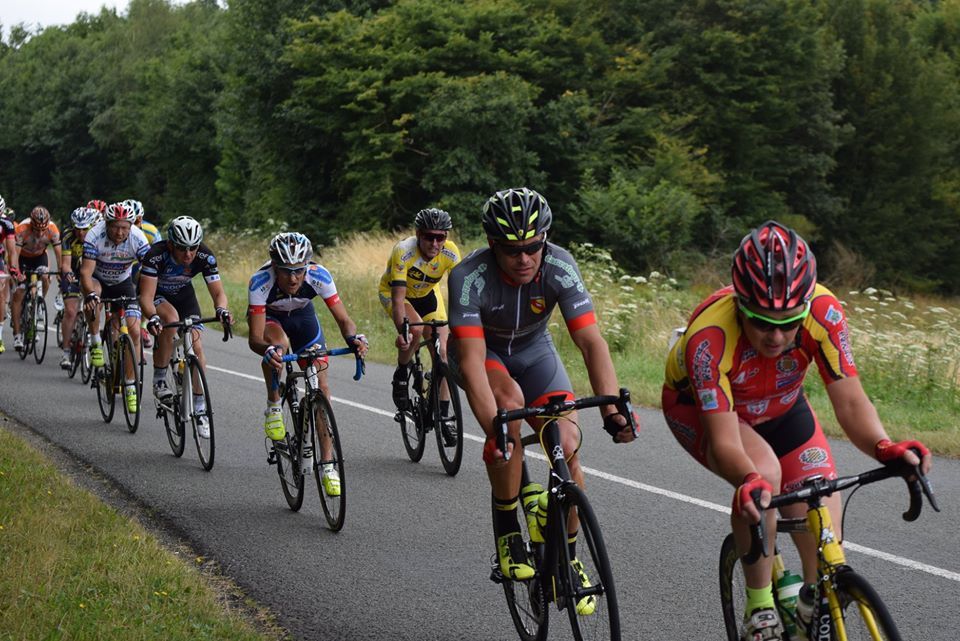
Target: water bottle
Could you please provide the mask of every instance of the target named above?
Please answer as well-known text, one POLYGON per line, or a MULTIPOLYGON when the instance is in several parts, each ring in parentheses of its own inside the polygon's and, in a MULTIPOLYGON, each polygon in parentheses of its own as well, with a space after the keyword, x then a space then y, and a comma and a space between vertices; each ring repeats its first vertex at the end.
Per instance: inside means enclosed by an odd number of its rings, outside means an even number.
POLYGON ((526 485, 521 489, 521 501, 523 508, 531 541, 536 543, 540 543, 544 542, 541 529, 538 522, 539 504, 539 496, 544 493, 542 485, 534 482, 526 485))
POLYGON ((797 615, 797 624, 801 638, 806 638, 801 635, 807 634, 811 626, 813 616, 815 593, 815 585, 806 584, 801 587, 798 598, 796 611, 797 615))
POLYGON ((307 382, 308 380, 307 390, 314 391, 319 389, 319 384, 317 370, 315 365, 310 365, 307 370, 307 382))
POLYGON ((803 585, 803 578, 787 569, 779 577, 776 583, 777 596, 780 612, 780 616, 785 630, 791 638, 796 637, 798 629, 796 620, 799 594, 803 585))
POLYGON ((542 534, 547 528, 548 504, 549 496, 547 491, 544 491, 539 495, 538 502, 537 521, 542 534))

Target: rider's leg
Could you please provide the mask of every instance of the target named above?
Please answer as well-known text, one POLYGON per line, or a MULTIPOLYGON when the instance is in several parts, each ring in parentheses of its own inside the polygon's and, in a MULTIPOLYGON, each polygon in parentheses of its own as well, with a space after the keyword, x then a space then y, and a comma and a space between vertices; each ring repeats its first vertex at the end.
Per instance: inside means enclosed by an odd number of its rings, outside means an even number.
POLYGON ((12 324, 14 335, 18 335, 21 334, 20 320, 23 299, 25 295, 25 285, 19 285, 14 291, 12 299, 12 308, 11 313, 12 319, 12 324))

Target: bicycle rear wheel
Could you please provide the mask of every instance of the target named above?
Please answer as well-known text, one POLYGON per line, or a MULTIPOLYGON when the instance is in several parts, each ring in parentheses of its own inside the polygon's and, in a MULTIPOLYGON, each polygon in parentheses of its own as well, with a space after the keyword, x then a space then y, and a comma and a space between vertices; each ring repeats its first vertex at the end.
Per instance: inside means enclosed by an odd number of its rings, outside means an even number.
POLYGON ((288 391, 284 393, 282 403, 284 422, 288 431, 284 440, 272 443, 277 456, 277 468, 284 496, 291 510, 298 511, 302 506, 304 491, 304 477, 301 472, 299 449, 299 444, 301 440, 298 419, 299 408, 295 405, 296 397, 288 391), (292 428, 294 433, 289 433, 292 428))
POLYGON ((81 380, 83 384, 88 384, 93 371, 93 367, 90 360, 89 347, 89 343, 90 339, 87 333, 89 329, 85 315, 81 309, 78 318, 77 325, 82 327, 79 342, 81 380))
POLYGON ((432 387, 431 394, 435 430, 439 454, 446 473, 450 476, 456 476, 461 466, 463 451, 463 425, 458 387, 447 375, 445 365, 441 364, 436 370, 435 380, 431 382, 432 387), (449 401, 447 411, 443 413, 440 391, 445 380, 449 391, 449 401))
POLYGON ((834 581, 843 614, 843 623, 848 641, 901 641, 901 636, 888 610, 875 590, 865 579, 850 568, 844 568, 836 573, 834 581))
POLYGON ((163 417, 164 424, 168 442, 175 457, 182 457, 185 447, 185 425, 183 419, 180 414, 180 407, 181 399, 178 392, 171 400, 172 406, 172 410, 159 410, 163 417))
POLYGON ((48 340, 47 329, 47 309, 45 301, 42 297, 38 296, 35 300, 33 335, 32 339, 33 343, 32 351, 37 364, 41 364, 44 359, 48 340))
POLYGON ((563 523, 568 523, 571 514, 576 514, 579 519, 579 529, 577 539, 577 558, 581 568, 575 568, 566 544, 561 545, 559 572, 565 573, 566 581, 561 580, 560 585, 565 584, 570 591, 564 598, 574 637, 577 641, 620 640, 621 634, 618 602, 611 567, 598 522, 585 494, 578 486, 572 484, 566 488, 563 500, 563 523))
POLYGON ((85 331, 84 327, 81 322, 83 316, 82 309, 75 319, 74 327, 70 337, 68 338, 69 342, 67 346, 70 354, 70 366, 67 372, 69 378, 74 378, 78 370, 82 368, 82 341, 81 337, 85 331))
POLYGON ((132 433, 137 432, 141 411, 141 396, 139 372, 139 367, 134 357, 135 353, 132 339, 127 334, 121 334, 119 338, 119 349, 118 370, 116 374, 117 380, 121 382, 123 412, 128 429, 132 433), (133 374, 133 386, 136 392, 136 400, 135 411, 130 411, 126 401, 126 391, 127 385, 126 378, 127 362, 132 365, 131 370, 133 374))
POLYGON ((411 366, 408 377, 408 409, 399 412, 401 430, 404 446, 410 460, 414 462, 419 462, 423 455, 425 447, 425 440, 426 430, 424 425, 426 414, 431 411, 421 395, 421 390, 417 390, 417 380, 421 378, 422 373, 416 374, 411 366))
POLYGON ((746 633, 743 623, 744 612, 746 605, 746 586, 740 556, 737 551, 733 534, 728 534, 721 545, 719 572, 721 605, 727 641, 740 641, 746 633))
MULTIPOLYGON (((215 452, 215 437, 212 408, 204 370, 200 366, 198 359, 190 355, 188 362, 190 377, 194 383, 199 383, 200 393, 193 389, 194 403, 194 408, 190 408, 191 412, 190 416, 193 429, 194 439, 201 464, 205 470, 209 471, 213 467, 215 452), (209 437, 200 436, 198 423, 201 418, 206 420, 209 431, 209 437), (198 413, 195 409, 198 395, 203 397, 204 407, 203 411, 198 413)), ((191 385, 191 380, 186 383, 191 385)))
POLYGON ((98 403, 104 422, 108 423, 112 421, 115 409, 116 384, 115 375, 116 364, 113 359, 112 339, 109 330, 104 332, 101 347, 105 353, 104 365, 96 369, 94 374, 98 399, 98 403))
POLYGON ((34 331, 32 313, 33 309, 31 297, 27 296, 23 297, 20 318, 20 330, 23 336, 23 347, 19 350, 18 355, 21 360, 25 360, 33 346, 32 333, 34 331))
POLYGON ((323 394, 318 393, 309 407, 317 412, 304 411, 303 416, 304 423, 309 422, 313 452, 313 468, 323 509, 329 529, 339 531, 343 527, 345 516, 345 503, 346 485, 341 444, 335 418, 329 403, 323 394), (339 493, 328 494, 323 483, 323 475, 334 473, 339 477, 339 493), (321 440, 328 440, 331 448, 331 457, 322 456, 321 440), (321 417, 319 421, 315 420, 317 416, 321 417))
POLYGON ((57 311, 54 322, 56 339, 57 344, 58 348, 63 349, 63 340, 62 327, 63 315, 64 311, 62 309, 57 311))

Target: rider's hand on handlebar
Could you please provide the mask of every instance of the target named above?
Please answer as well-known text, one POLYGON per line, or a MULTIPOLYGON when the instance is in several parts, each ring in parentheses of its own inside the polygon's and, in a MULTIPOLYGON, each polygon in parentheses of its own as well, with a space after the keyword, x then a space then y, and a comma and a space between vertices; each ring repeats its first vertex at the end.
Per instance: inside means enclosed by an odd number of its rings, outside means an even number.
POLYGON ((279 372, 282 371, 283 365, 282 357, 284 353, 284 349, 283 346, 277 345, 270 345, 265 351, 263 357, 263 362, 271 366, 279 372))
POLYGON ((346 340, 347 346, 354 350, 361 358, 365 356, 369 348, 369 342, 364 334, 357 334, 352 336, 348 336, 346 340))
POLYGON ((875 456, 877 460, 885 464, 891 463, 901 459, 911 465, 921 465, 921 472, 925 475, 929 473, 932 463, 932 458, 929 450, 920 442, 916 440, 907 440, 894 443, 889 439, 881 439, 875 446, 875 456))
POLYGON ((234 323, 234 319, 228 309, 223 307, 217 307, 215 311, 216 316, 220 322, 227 325, 231 325, 234 323))
POLYGON ((89 312, 94 312, 99 304, 100 302, 100 296, 96 292, 92 292, 87 294, 84 301, 84 309, 89 312))
POLYGON ((760 491, 760 507, 764 507, 769 504, 772 496, 772 487, 758 472, 751 472, 745 476, 740 486, 736 489, 732 506, 733 516, 745 518, 751 523, 760 523, 760 512, 754 501, 753 493, 760 491))
POLYGON ((9 271, 10 275, 19 283, 25 281, 25 277, 21 271, 16 267, 10 266, 9 271))
POLYGON ((163 324, 160 316, 155 314, 148 320, 146 328, 151 335, 155 337, 159 336, 163 328, 162 326, 163 324))
MULTIPOLYGON (((503 461, 507 458, 497 445, 497 436, 487 436, 482 453, 482 460, 488 465, 503 461)), ((507 446, 507 453, 512 456, 514 449, 514 439, 508 439, 507 446)))
MULTIPOLYGON (((613 441, 619 443, 625 443, 633 441, 635 438, 633 430, 630 425, 630 421, 622 413, 616 412, 604 416, 603 423, 604 430, 613 437, 613 441)), ((639 418, 635 412, 633 412, 633 418, 639 432, 639 418)))

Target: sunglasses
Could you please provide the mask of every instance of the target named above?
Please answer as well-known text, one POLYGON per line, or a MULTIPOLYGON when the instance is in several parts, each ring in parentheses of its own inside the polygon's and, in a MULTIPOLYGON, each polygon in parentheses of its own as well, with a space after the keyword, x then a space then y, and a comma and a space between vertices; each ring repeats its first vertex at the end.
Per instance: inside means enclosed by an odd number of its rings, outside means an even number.
POLYGON ((422 232, 420 236, 422 239, 428 242, 439 242, 441 243, 446 241, 447 237, 446 233, 424 233, 422 232))
POLYGON ((275 270, 276 269, 283 272, 292 277, 297 276, 304 274, 307 268, 306 266, 293 268, 294 267, 275 266, 275 270))
POLYGON ((785 333, 793 330, 800 326, 809 313, 811 303, 807 302, 803 311, 796 315, 782 319, 774 319, 754 312, 739 303, 738 307, 753 327, 761 332, 768 333, 778 329, 785 333))
POLYGON ((182 251, 197 251, 199 248, 199 244, 188 246, 174 244, 175 248, 182 251))
POLYGON ((523 253, 531 256, 536 254, 541 251, 546 243, 546 239, 543 239, 534 243, 525 245, 508 245, 500 243, 495 243, 501 253, 510 257, 516 257, 523 253))

